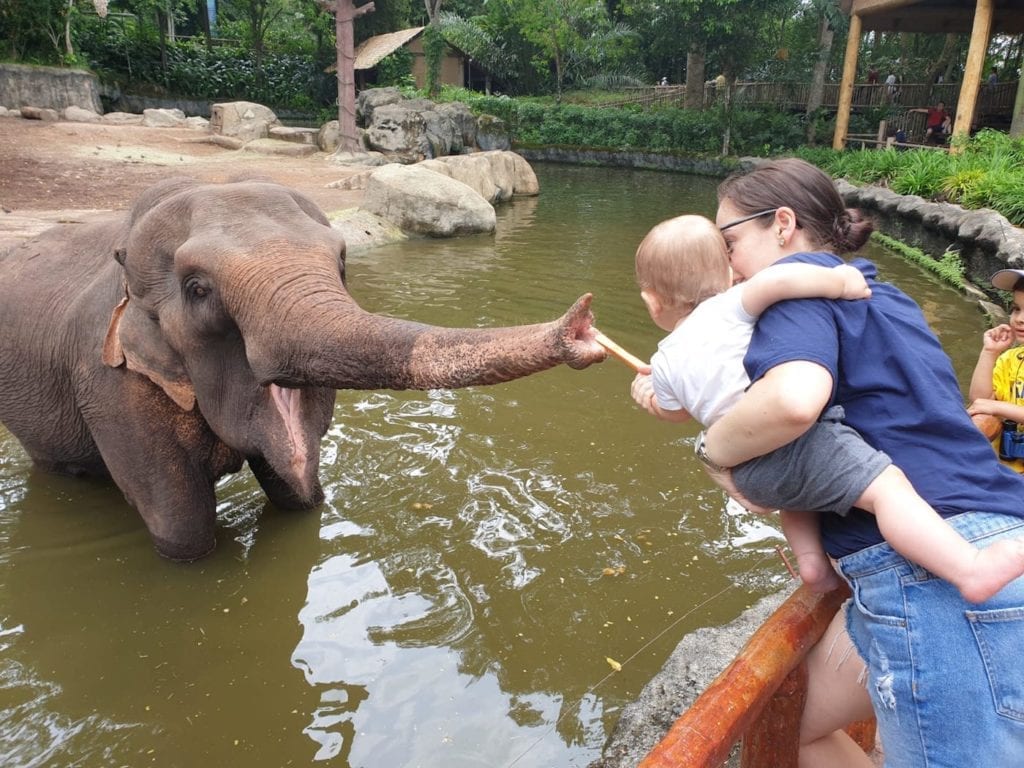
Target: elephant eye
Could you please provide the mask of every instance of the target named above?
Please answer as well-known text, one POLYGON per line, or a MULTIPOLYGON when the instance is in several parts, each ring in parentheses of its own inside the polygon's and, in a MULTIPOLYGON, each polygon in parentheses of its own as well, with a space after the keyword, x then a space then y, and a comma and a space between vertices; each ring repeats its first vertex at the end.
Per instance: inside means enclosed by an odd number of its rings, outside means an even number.
POLYGON ((207 286, 203 284, 199 278, 195 276, 191 276, 184 281, 184 291, 187 297, 191 299, 202 299, 206 297, 211 293, 211 289, 207 286))

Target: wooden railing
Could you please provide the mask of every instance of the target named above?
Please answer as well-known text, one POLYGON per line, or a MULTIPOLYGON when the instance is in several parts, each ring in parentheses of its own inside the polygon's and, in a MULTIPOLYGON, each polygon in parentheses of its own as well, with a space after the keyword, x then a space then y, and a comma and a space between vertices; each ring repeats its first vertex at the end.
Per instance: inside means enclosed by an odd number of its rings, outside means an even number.
MULTIPOLYGON (((719 768, 728 757, 734 745, 742 739, 740 768, 796 768, 800 719, 806 692, 806 654, 822 636, 837 611, 849 593, 845 588, 822 595, 813 593, 801 585, 754 634, 736 658, 675 723, 663 739, 641 762, 639 768, 719 768)), ((866 752, 874 747, 875 729, 873 720, 855 724, 847 731, 866 752)))
MULTIPOLYGON (((960 87, 959 83, 928 84, 906 83, 892 87, 882 84, 854 84, 852 109, 893 107, 899 109, 926 108, 943 101, 951 113, 956 107, 960 87)), ((772 106, 782 109, 805 109, 810 92, 810 83, 736 82, 733 91, 733 101, 736 106, 772 106)), ((627 97, 600 104, 600 106, 619 106, 630 105, 651 106, 662 105, 683 106, 686 89, 684 85, 629 87, 627 97)), ((984 85, 979 92, 977 110, 980 115, 1011 115, 1018 84, 1014 81, 992 85, 984 85)), ((722 98, 721 90, 712 81, 703 86, 702 107, 709 107, 722 98)), ((839 103, 839 83, 827 83, 824 88, 822 107, 833 108, 839 103)))

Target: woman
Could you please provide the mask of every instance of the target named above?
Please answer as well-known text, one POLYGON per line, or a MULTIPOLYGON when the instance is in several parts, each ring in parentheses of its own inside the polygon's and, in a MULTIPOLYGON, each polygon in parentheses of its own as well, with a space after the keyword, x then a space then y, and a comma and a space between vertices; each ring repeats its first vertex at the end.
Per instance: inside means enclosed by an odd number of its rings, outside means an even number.
MULTIPOLYGON (((761 316, 744 363, 753 383, 744 398, 708 431, 704 450, 710 463, 729 468, 788 443, 808 429, 828 405, 843 405, 847 422, 904 471, 920 494, 962 535, 979 547, 1024 534, 1024 479, 1002 466, 967 414, 952 366, 916 304, 893 286, 874 282, 875 265, 857 260, 872 288, 872 299, 863 302, 791 301, 772 306, 761 316)), ((984 604, 967 604, 953 587, 900 557, 884 542, 872 516, 854 509, 848 516, 824 515, 821 521, 823 544, 855 591, 846 611, 846 631, 868 668, 867 692, 877 720, 887 764, 904 768, 975 765, 1024 766, 1024 666, 1019 661, 1024 645, 1024 579, 1017 579, 984 604)), ((747 175, 730 177, 720 186, 717 222, 725 237, 735 272, 745 278, 782 259, 831 266, 841 262, 832 252, 853 250, 865 241, 872 225, 844 205, 829 176, 801 160, 787 159, 763 164, 747 175)), ((856 663, 840 664, 846 637, 837 623, 812 654, 800 765, 854 766, 864 764, 841 734, 824 735, 865 713, 866 698, 857 684, 856 663)), ((728 491, 732 485, 727 471, 714 476, 728 491)))

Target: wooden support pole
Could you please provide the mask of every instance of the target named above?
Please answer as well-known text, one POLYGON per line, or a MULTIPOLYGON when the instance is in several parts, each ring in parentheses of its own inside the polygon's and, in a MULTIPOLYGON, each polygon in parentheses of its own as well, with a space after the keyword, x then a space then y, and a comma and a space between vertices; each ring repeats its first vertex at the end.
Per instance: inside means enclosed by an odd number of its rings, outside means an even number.
POLYGON ((991 29, 993 13, 993 0, 977 0, 971 37, 965 66, 964 77, 958 101, 952 135, 954 148, 958 138, 966 139, 969 135, 974 118, 991 29))
POLYGON ((835 129, 832 147, 836 150, 844 149, 849 126, 850 112, 852 103, 862 25, 860 16, 853 12, 850 18, 850 27, 844 59, 843 73, 840 86, 835 129))

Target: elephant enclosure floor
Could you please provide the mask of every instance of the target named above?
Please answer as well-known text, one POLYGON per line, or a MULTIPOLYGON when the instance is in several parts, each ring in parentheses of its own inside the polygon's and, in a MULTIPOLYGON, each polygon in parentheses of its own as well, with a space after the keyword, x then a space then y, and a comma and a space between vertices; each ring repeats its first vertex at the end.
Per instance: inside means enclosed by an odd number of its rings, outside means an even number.
POLYGON ((330 189, 325 186, 360 171, 330 164, 329 155, 318 153, 302 158, 287 158, 226 149, 208 142, 208 132, 185 129, 62 122, 48 123, 20 118, 0 117, 0 247, 5 247, 33 235, 55 222, 77 221, 96 212, 128 208, 141 191, 168 176, 183 175, 206 181, 222 181, 236 177, 263 176, 304 192, 327 212, 358 206, 362 191, 330 189))

